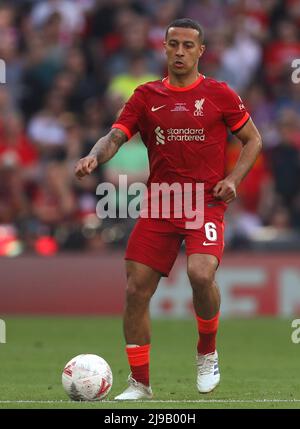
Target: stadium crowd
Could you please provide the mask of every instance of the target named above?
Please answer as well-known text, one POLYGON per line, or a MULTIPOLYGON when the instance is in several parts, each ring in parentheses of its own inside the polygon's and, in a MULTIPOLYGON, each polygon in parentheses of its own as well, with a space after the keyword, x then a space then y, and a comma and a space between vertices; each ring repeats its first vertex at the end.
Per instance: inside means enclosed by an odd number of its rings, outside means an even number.
MULTIPOLYGON (((225 81, 240 94, 263 138, 264 150, 253 169, 239 188, 239 198, 227 209, 227 249, 239 249, 263 246, 300 247, 300 83, 294 83, 292 61, 300 56, 300 0, 294 0, 15 0, 0 3, 0 59, 5 62, 6 82, 0 84, 0 255, 17 255, 23 252, 35 252, 46 255, 65 250, 84 250, 95 251, 112 246, 119 247, 126 243, 133 220, 99 219, 96 215, 96 207, 99 197, 95 192, 97 185, 105 181, 118 183, 118 174, 128 174, 128 182, 146 181, 148 172, 147 153, 138 136, 123 146, 117 156, 81 182, 74 178, 74 165, 110 127, 120 109, 138 84, 166 76, 166 68, 163 45, 166 25, 177 17, 190 17, 199 21, 204 28, 207 50, 200 63, 200 73, 225 81)), ((238 157, 240 145, 234 136, 228 135, 227 170, 231 169, 238 157)), ((120 192, 119 206, 124 196, 120 192)))

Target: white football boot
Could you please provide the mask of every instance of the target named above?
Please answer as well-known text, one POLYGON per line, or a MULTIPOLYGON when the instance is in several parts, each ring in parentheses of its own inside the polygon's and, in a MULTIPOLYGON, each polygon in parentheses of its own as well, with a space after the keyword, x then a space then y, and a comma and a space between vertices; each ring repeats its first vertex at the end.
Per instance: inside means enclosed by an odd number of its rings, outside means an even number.
POLYGON ((203 355, 204 354, 197 354, 197 388, 200 393, 206 393, 210 392, 219 384, 220 380, 220 375, 218 363, 218 354, 216 350, 215 352, 203 355))
POLYGON ((152 390, 150 386, 146 386, 132 378, 130 373, 128 379, 129 387, 122 393, 114 398, 116 400, 132 400, 147 399, 151 399, 153 396, 152 390))

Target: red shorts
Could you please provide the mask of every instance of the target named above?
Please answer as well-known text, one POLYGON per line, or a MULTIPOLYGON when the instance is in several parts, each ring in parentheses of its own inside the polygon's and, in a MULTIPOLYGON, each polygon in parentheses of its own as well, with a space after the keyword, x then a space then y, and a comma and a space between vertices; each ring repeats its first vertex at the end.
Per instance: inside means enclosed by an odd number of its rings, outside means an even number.
POLYGON ((220 263, 224 247, 224 208, 216 208, 206 211, 202 227, 198 229, 186 229, 178 222, 165 219, 139 218, 129 238, 125 256, 125 259, 142 263, 160 272, 164 276, 168 276, 175 261, 183 241, 185 241, 186 255, 199 254, 207 254, 214 255, 220 263))

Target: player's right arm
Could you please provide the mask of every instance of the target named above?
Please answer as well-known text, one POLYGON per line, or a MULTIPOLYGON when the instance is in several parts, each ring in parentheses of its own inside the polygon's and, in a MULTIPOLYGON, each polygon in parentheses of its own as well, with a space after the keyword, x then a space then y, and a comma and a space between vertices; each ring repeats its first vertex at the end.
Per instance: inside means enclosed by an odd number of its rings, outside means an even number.
POLYGON ((98 165, 106 162, 110 160, 124 143, 132 137, 135 133, 139 131, 139 122, 143 114, 145 104, 143 95, 142 86, 139 86, 134 92, 134 93, 126 103, 119 116, 116 123, 113 124, 110 132, 105 136, 99 139, 94 146, 88 156, 85 157, 79 160, 75 168, 75 174, 79 179, 89 174, 96 169, 98 165))
POLYGON ((119 149, 128 139, 127 135, 121 130, 117 128, 113 128, 109 133, 98 140, 91 150, 89 154, 85 157, 80 159, 77 163, 75 167, 75 175, 80 179, 85 176, 88 175, 97 168, 98 165, 106 162, 112 158, 116 154, 119 149))

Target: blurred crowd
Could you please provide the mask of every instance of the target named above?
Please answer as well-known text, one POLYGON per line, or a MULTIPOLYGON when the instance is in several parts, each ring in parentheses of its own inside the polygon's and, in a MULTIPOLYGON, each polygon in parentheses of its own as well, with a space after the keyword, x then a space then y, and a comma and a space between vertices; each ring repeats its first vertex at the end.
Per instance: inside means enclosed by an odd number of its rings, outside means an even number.
MULTIPOLYGON (((188 17, 199 21, 205 29, 206 52, 200 62, 200 70, 204 75, 225 81, 240 94, 263 138, 264 149, 255 166, 240 187, 238 199, 228 207, 226 240, 228 249, 239 249, 278 244, 279 248, 299 247, 300 217, 300 84, 292 81, 292 61, 300 56, 300 0, 47 0, 0 0, 0 59, 5 62, 6 83, 0 83, 0 255, 14 256, 28 251, 46 255, 66 250, 91 251, 125 245, 133 220, 100 219, 95 215, 99 197, 96 192, 97 185, 105 181, 118 184, 118 174, 128 174, 128 184, 137 181, 146 181, 148 173, 147 153, 137 134, 134 141, 124 145, 115 157, 81 182, 74 177, 74 165, 79 158, 87 154, 98 139, 108 132, 120 109, 138 84, 166 76, 166 68, 163 44, 166 26, 175 18, 188 17)), ((227 169, 232 169, 239 155, 240 143, 232 136, 228 136, 227 169)))

